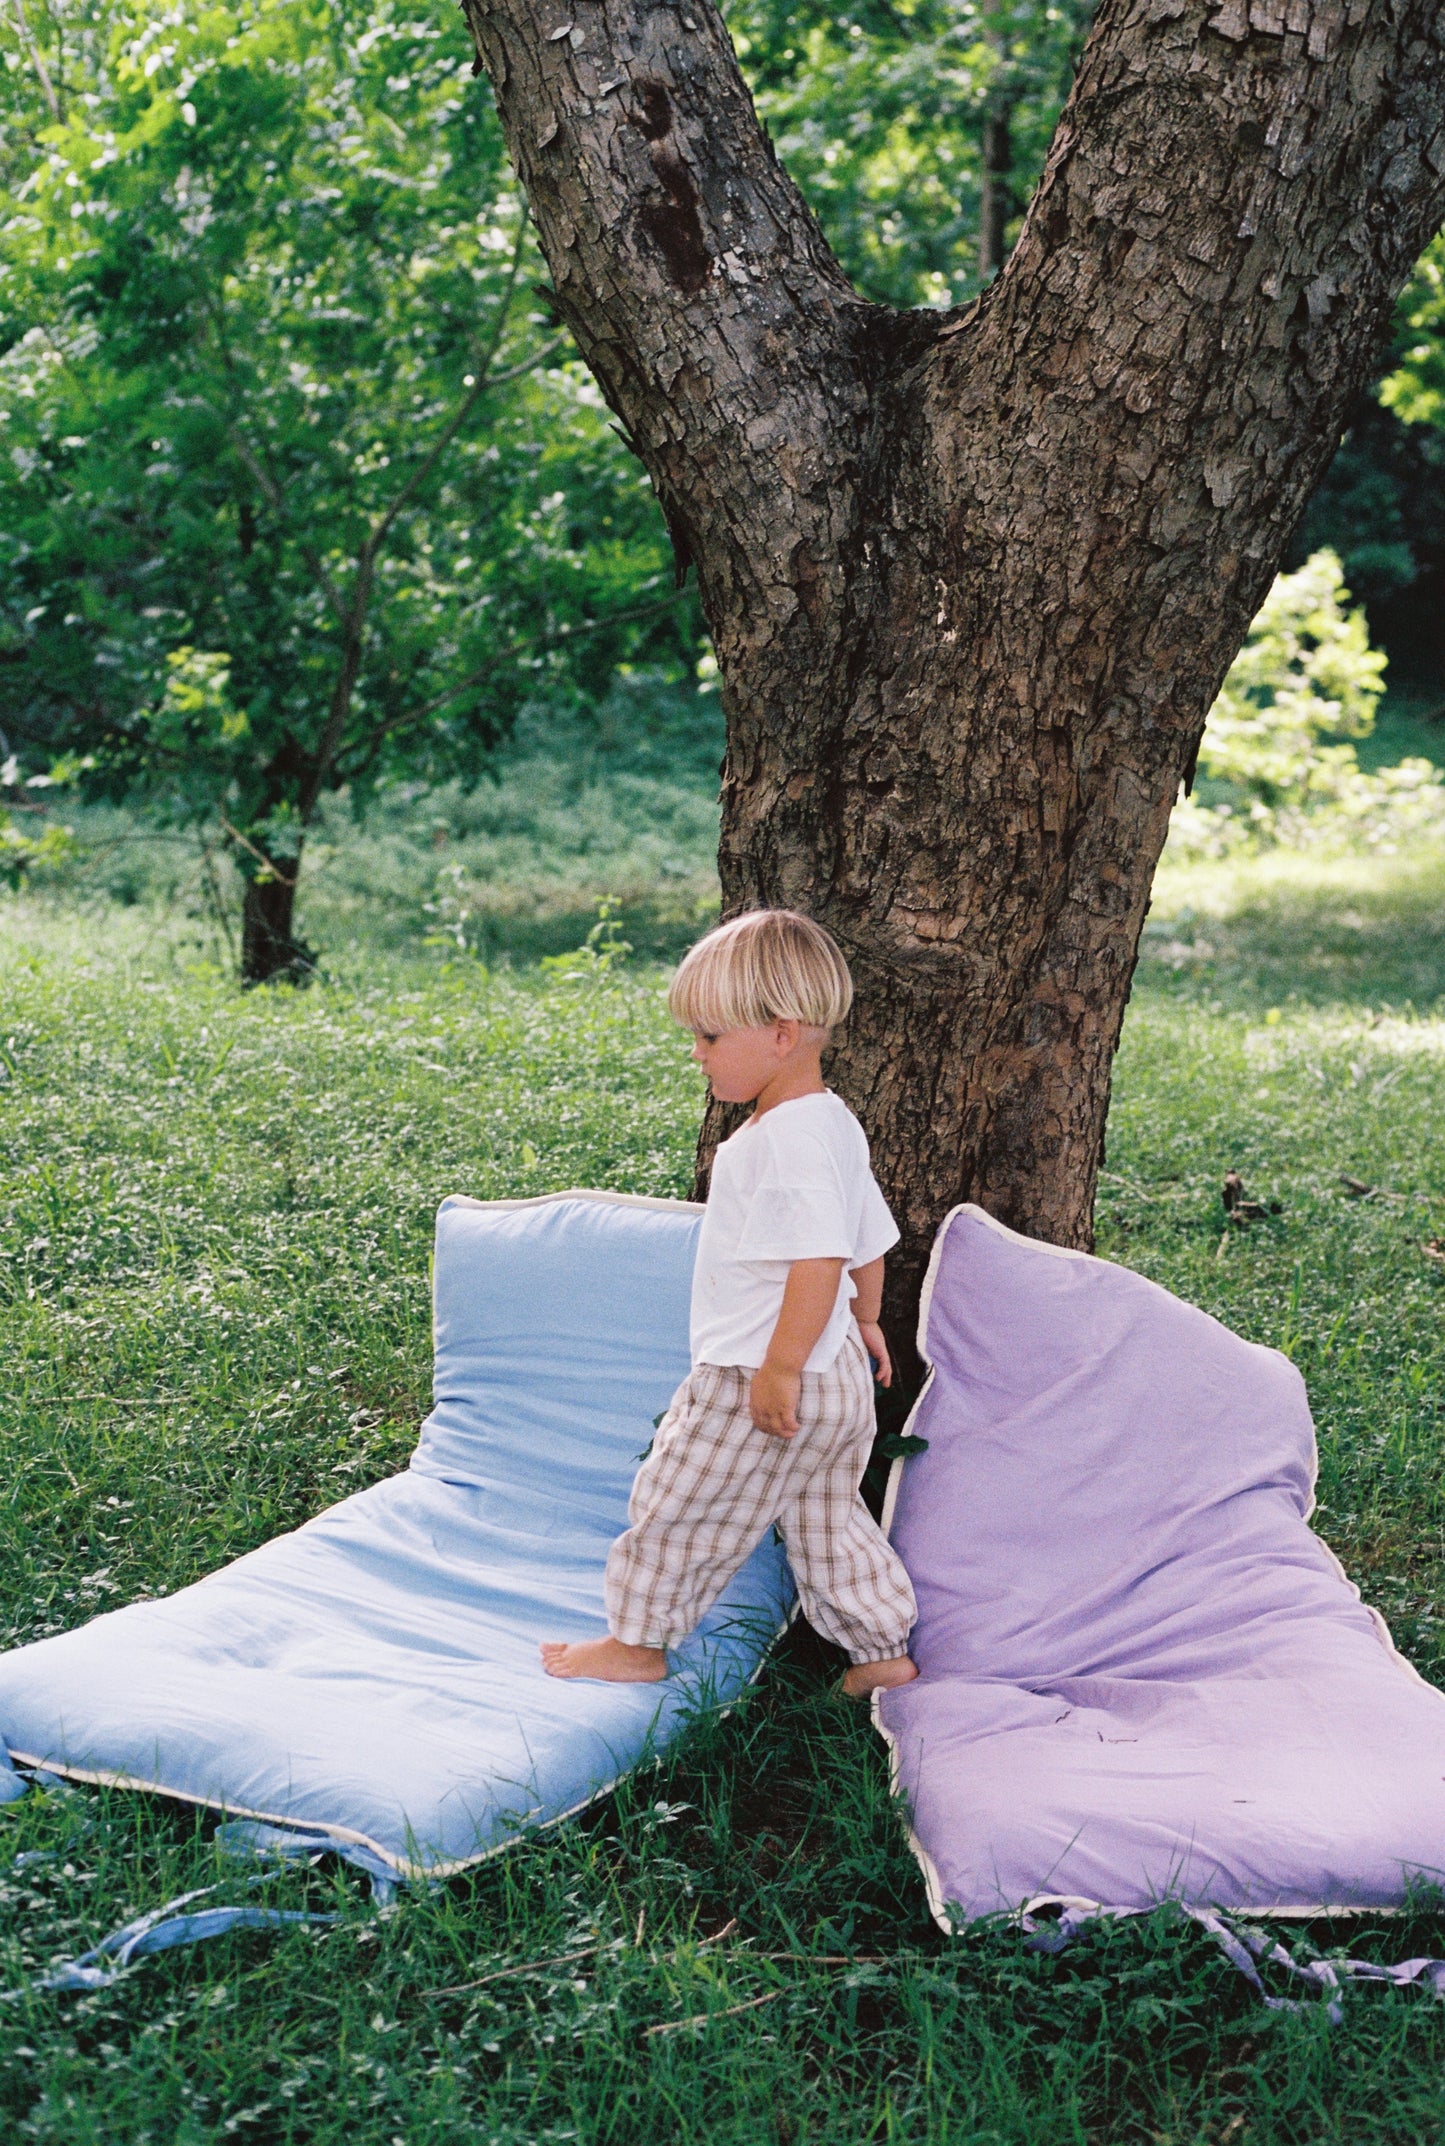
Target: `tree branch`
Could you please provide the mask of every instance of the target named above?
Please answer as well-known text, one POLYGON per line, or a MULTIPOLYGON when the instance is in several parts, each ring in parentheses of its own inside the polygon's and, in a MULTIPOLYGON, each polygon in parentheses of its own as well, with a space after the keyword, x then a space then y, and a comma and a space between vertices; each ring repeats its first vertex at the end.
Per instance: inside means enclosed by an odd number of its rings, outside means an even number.
MULTIPOLYGON (((364 549, 375 559, 393 523, 435 467, 481 397, 495 384, 491 369, 500 346, 515 297, 529 217, 524 208, 513 245, 507 278, 496 308, 490 334, 475 363, 474 383, 431 447, 374 526, 364 549)), ((509 370, 502 378, 514 378, 543 360, 540 352, 537 357, 509 370)), ((547 348, 558 348, 560 337, 547 348)))
POLYGON ((282 885, 294 889, 297 884, 296 877, 287 878, 279 869, 274 859, 268 856, 222 813, 217 812, 217 823, 228 838, 242 848, 259 863, 282 885))
MULTIPOLYGON (((1216 687, 1263 595, 1386 331, 1394 296, 1445 212, 1445 20, 1439 0, 1357 10, 1306 0, 1285 19, 1262 0, 1103 0, 1018 244, 985 301, 943 331, 919 379, 921 468, 942 472, 972 502, 976 540, 996 548, 1001 573, 1033 571, 1039 623, 1079 611, 1085 581, 1141 591, 1156 651, 1218 645, 1216 687), (1036 537, 1044 527, 1070 526, 1077 540, 1068 561, 1036 537)), ((1136 683, 1162 739, 1199 728, 1210 699, 1181 705, 1171 661, 1157 658, 1136 683)), ((1092 728, 1119 693, 1118 648, 1112 665, 1090 652, 1090 682, 1075 711, 1092 728)))
MULTIPOLYGON (((286 511, 285 491, 248 442, 237 420, 223 420, 238 454, 279 519, 286 511)), ((297 537, 297 543, 303 559, 316 578, 336 622, 345 630, 349 622, 350 608, 342 597, 322 557, 304 537, 297 537)))
POLYGON ((368 546, 359 558, 348 623, 344 634, 340 661, 326 720, 300 788, 296 807, 303 827, 309 822, 328 772, 345 734, 364 651, 367 612, 373 581, 374 554, 368 546))
POLYGON ((675 590, 660 600, 631 607, 575 626, 562 626, 551 634, 516 641, 497 659, 457 680, 451 687, 416 709, 404 710, 374 726, 358 745, 364 761, 386 737, 426 721, 440 709, 492 675, 499 660, 515 656, 528 648, 553 646, 627 623, 662 615, 676 604, 683 592, 675 590))
POLYGON ((783 642, 833 626, 844 583, 837 556, 854 532, 858 468, 870 417, 867 373, 870 325, 889 316, 857 299, 762 132, 717 8, 704 0, 681 15, 656 0, 601 0, 571 21, 558 0, 467 0, 468 18, 493 86, 512 159, 527 189, 552 277, 554 302, 654 481, 680 556, 707 558, 701 593, 726 669, 733 645, 783 642))

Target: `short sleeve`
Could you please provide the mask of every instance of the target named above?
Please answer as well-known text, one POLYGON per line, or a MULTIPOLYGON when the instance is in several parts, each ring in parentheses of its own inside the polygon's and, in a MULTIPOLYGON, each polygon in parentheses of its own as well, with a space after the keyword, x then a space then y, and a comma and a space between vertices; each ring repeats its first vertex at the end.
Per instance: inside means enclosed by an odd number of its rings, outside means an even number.
POLYGON ((785 1156, 772 1149, 750 1198, 735 1255, 742 1261, 792 1261, 809 1258, 852 1258, 852 1238, 843 1183, 834 1157, 823 1141, 808 1137, 790 1140, 785 1156))
POLYGON ((879 1257, 900 1241, 900 1231, 870 1170, 866 1178, 857 1236, 857 1248, 850 1264, 855 1267, 864 1266, 879 1257))

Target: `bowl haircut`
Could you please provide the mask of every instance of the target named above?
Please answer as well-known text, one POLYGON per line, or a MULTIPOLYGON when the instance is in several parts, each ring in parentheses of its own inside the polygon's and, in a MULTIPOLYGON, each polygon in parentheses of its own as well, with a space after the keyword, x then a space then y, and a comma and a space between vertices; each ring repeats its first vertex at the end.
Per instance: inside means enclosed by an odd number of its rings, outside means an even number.
POLYGON ((672 980, 668 995, 669 1011, 682 1026, 709 1037, 739 1028, 763 1027, 781 1019, 794 1019, 807 1026, 829 1031, 844 1020, 852 1004, 853 988, 847 965, 835 941, 823 927, 796 912, 772 909, 746 912, 715 928, 689 951, 672 980))

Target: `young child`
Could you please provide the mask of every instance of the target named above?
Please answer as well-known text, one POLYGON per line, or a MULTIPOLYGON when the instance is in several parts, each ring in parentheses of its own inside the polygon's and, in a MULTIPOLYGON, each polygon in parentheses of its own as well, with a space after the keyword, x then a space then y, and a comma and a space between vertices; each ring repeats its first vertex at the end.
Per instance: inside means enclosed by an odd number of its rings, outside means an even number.
POLYGON ((698 1245, 691 1297, 692 1371, 675 1396, 631 1491, 628 1528, 610 1550, 604 1588, 610 1635, 596 1641, 542 1644, 545 1667, 555 1677, 651 1682, 667 1676, 667 1651, 690 1633, 771 1524, 779 1527, 808 1620, 852 1658, 842 1688, 857 1697, 916 1677, 906 1646, 917 1608, 907 1573, 858 1495, 875 1428, 868 1355, 885 1387, 893 1374, 879 1323, 884 1254, 899 1234, 871 1172, 866 1137, 854 1115, 823 1083, 820 1054, 852 1003, 852 983, 840 950, 821 926, 783 910, 746 913, 707 935, 684 959, 669 992, 670 1011, 694 1036, 693 1052, 719 1101, 754 1104, 752 1115, 717 1151, 698 1245))

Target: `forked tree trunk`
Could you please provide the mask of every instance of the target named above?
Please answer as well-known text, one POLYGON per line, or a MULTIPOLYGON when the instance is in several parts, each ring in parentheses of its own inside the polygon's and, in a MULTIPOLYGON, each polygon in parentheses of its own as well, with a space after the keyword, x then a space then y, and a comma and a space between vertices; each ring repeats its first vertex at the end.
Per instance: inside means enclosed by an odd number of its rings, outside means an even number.
POLYGON ((1035 200, 1004 274, 965 314, 895 313, 856 298, 761 130, 711 0, 465 0, 554 277, 557 304, 658 488, 682 559, 694 558, 723 677, 728 729, 721 858, 725 910, 788 903, 826 922, 847 951, 860 996, 833 1075, 870 1130, 878 1173, 905 1230, 889 1296, 894 1328, 906 1328, 930 1239, 943 1212, 966 1197, 1041 1238, 1087 1245, 1115 1049, 1155 862, 1207 711, 1338 433, 1409 267, 1445 211, 1445 9, 1438 0, 1104 0, 1035 200))

